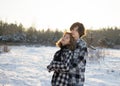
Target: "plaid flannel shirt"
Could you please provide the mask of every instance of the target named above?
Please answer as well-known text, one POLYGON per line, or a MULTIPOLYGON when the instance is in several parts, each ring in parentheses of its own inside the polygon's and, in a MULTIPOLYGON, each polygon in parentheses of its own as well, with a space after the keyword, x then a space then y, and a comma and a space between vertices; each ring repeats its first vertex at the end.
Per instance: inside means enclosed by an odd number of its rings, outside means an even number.
MULTIPOLYGON (((69 72, 68 72, 70 68, 70 61, 72 56, 72 52, 68 49, 64 49, 61 53, 62 53, 61 56, 61 61, 54 61, 54 60, 50 63, 51 64, 47 66, 48 70, 50 71, 54 71, 54 75, 53 73, 51 84, 52 82, 52 86, 70 86, 69 83, 69 79, 70 81, 69 76, 69 72)), ((60 52, 58 51, 55 56, 60 52)))
POLYGON ((73 56, 71 61, 72 67, 72 69, 70 69, 70 84, 73 86, 83 86, 84 84, 85 78, 84 74, 85 72, 86 60, 85 56, 87 53, 87 47, 86 43, 83 39, 79 38, 81 39, 77 40, 76 48, 73 53, 73 56))

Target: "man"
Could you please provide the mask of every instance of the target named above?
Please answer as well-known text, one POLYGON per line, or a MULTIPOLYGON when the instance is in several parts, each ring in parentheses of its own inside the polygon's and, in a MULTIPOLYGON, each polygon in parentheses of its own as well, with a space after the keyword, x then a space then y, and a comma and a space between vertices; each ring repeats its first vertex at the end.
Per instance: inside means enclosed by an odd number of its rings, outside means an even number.
POLYGON ((85 56, 87 52, 87 47, 86 43, 82 38, 82 37, 85 33, 85 29, 83 24, 78 22, 76 22, 72 24, 70 28, 70 30, 73 36, 76 41, 76 47, 73 53, 73 58, 72 56, 71 64, 72 68, 70 70, 70 84, 73 86, 83 86, 84 85, 85 77, 84 75, 85 71, 86 61, 85 56))

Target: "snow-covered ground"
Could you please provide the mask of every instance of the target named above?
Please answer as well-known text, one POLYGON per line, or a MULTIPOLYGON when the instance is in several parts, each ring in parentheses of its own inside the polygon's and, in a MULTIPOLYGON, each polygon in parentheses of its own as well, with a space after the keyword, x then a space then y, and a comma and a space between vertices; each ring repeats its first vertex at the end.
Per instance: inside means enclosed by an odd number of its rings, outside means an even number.
MULTIPOLYGON (((1 53, 0 56, 0 86, 51 86, 50 84, 51 76, 52 78, 52 73, 49 73, 46 68, 46 67, 50 62, 52 59, 54 54, 59 48, 54 47, 50 47, 40 46, 42 47, 36 46, 37 47, 31 46, 33 47, 27 46, 9 46, 10 50, 10 52, 6 53, 1 53)), ((120 86, 120 50, 105 49, 103 52, 104 58, 100 59, 97 59, 97 61, 92 61, 93 59, 89 61, 87 61, 86 71, 85 75, 86 79, 85 82, 85 86, 120 86)), ((94 53, 96 53, 96 51, 94 49, 92 52, 94 58, 94 53)))

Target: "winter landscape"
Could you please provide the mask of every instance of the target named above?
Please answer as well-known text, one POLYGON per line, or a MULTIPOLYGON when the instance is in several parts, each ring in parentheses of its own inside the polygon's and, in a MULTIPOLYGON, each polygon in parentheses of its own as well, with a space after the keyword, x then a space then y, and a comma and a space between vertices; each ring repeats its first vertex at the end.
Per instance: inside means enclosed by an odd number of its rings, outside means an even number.
MULTIPOLYGON (((50 83, 50 82, 52 75, 53 72, 51 73, 48 72, 46 68, 46 67, 50 62, 52 60, 54 53, 60 48, 54 47, 36 46, 8 46, 10 50, 8 53, 0 53, 0 86, 51 86, 50 83)), ((101 49, 97 48, 96 50, 89 50, 89 56, 88 54, 89 59, 87 59, 87 63, 85 77, 86 77, 85 86, 120 86, 120 50, 118 49, 101 49)))

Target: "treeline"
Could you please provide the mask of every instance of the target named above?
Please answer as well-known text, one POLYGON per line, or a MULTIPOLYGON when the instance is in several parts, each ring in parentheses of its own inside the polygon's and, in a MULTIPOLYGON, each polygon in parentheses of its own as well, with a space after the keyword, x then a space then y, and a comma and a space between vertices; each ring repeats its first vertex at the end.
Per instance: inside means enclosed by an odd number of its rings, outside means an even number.
MULTIPOLYGON (((11 43, 16 44, 14 43, 25 44, 35 44, 48 45, 52 46, 50 45, 55 45, 56 41, 62 36, 63 32, 56 29, 57 30, 53 31, 49 28, 47 30, 41 29, 43 30, 38 30, 34 27, 24 28, 25 27, 21 24, 16 24, 12 23, 8 24, 7 22, 0 21, 0 42, 3 43, 11 43)), ((120 45, 120 28, 116 27, 106 27, 108 28, 104 28, 97 30, 87 30, 86 32, 86 36, 84 36, 84 38, 88 44, 89 45, 97 46, 108 47, 113 47, 115 45, 120 45)))
POLYGON ((115 46, 116 45, 120 45, 120 28, 116 27, 106 27, 108 28, 104 28, 97 30, 87 30, 86 33, 87 33, 85 38, 89 45, 98 46, 107 47, 111 47, 111 48, 115 46))
POLYGON ((55 45, 56 41, 62 36, 63 32, 56 29, 57 30, 53 31, 49 28, 47 30, 41 29, 43 30, 38 30, 35 28, 34 27, 24 28, 22 24, 16 25, 18 24, 12 24, 14 23, 9 24, 6 22, 0 21, 0 42, 3 43, 7 43, 11 44, 9 43, 16 44, 34 44, 49 45, 55 45))

